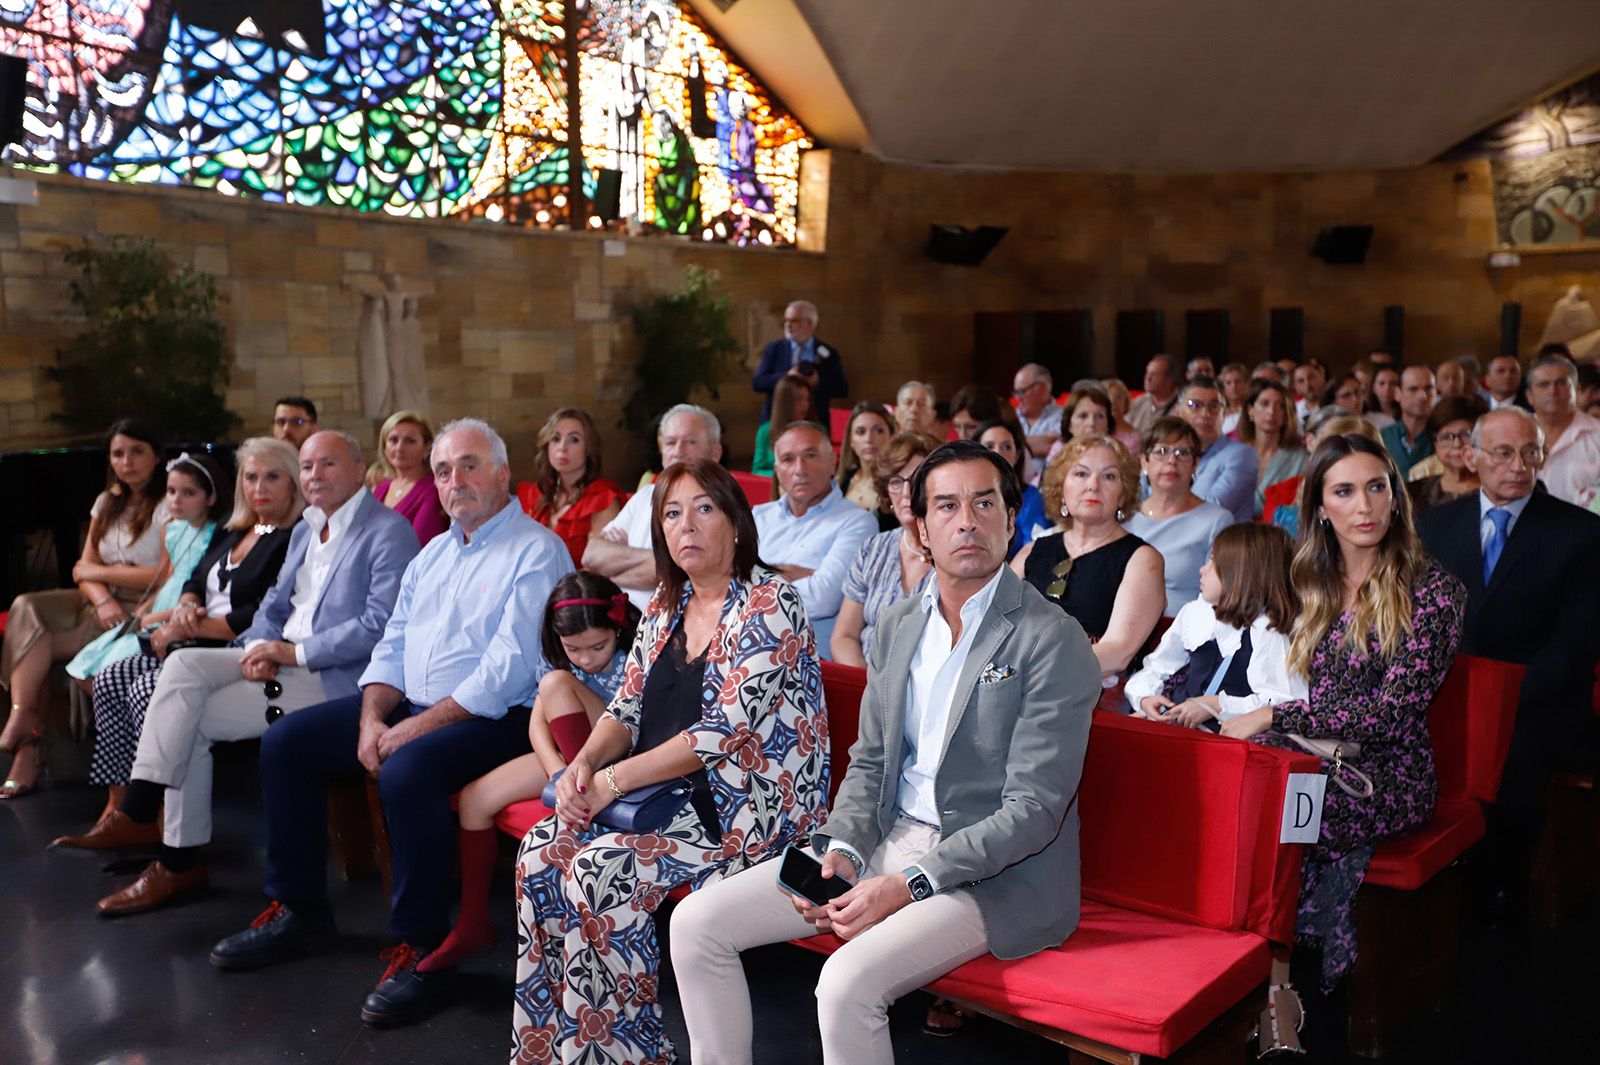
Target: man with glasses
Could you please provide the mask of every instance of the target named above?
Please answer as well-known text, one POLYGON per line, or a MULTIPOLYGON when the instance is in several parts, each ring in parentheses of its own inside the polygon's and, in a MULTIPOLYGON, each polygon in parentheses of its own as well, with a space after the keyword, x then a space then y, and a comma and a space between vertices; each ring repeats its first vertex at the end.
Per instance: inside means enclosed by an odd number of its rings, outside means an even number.
POLYGON ((1578 378, 1577 366, 1563 355, 1547 355, 1536 360, 1528 372, 1527 393, 1545 440, 1545 461, 1541 477, 1550 493, 1558 498, 1574 504, 1587 503, 1589 492, 1600 480, 1600 421, 1578 409, 1575 401, 1578 378))
MULTIPOLYGON (((1259 473, 1259 456, 1253 447, 1221 435, 1224 401, 1214 378, 1201 376, 1189 381, 1180 394, 1176 407, 1177 415, 1193 428, 1200 440, 1201 450, 1191 489, 1194 494, 1229 511, 1236 521, 1245 522, 1252 520, 1254 508, 1254 494, 1259 473)), ((1148 482, 1143 485, 1144 494, 1148 494, 1148 482)))
POLYGON ((308 439, 319 431, 318 415, 314 402, 304 396, 284 396, 275 402, 272 429, 274 438, 287 442, 299 450, 308 439))
POLYGON ((826 424, 830 401, 843 397, 849 390, 837 349, 818 340, 815 333, 819 318, 817 307, 809 301, 797 300, 787 305, 783 318, 784 338, 766 344, 752 379, 753 390, 766 394, 761 413, 761 421, 769 420, 771 413, 772 392, 783 377, 792 370, 806 380, 812 391, 812 415, 826 424))
POLYGON ((1537 489, 1537 477, 1545 457, 1543 429, 1532 415, 1514 406, 1486 413, 1475 424, 1466 463, 1479 477, 1480 491, 1429 510, 1417 522, 1425 550, 1465 583, 1469 597, 1460 652, 1526 664, 1512 744, 1491 818, 1489 891, 1504 893, 1514 906, 1526 890, 1529 864, 1541 825, 1546 782, 1564 752, 1580 751, 1595 722, 1590 707, 1595 663, 1600 641, 1600 518, 1537 489))
POLYGON ((393 610, 404 570, 419 549, 411 524, 364 489, 365 465, 359 443, 344 433, 324 430, 309 438, 300 453, 300 487, 308 505, 294 531, 279 576, 236 647, 179 650, 166 662, 150 701, 124 800, 84 836, 60 840, 63 845, 103 851, 160 842, 161 850, 133 884, 100 900, 97 908, 108 917, 149 911, 204 889, 208 879, 198 849, 211 840, 212 743, 262 736, 271 718, 357 691, 356 683, 393 610))

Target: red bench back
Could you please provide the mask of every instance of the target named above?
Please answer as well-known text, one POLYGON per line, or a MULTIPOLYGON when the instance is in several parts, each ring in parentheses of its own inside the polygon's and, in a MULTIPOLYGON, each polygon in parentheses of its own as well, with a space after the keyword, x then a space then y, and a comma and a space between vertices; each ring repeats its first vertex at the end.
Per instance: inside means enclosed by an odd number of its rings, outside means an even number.
POLYGON ((1298 892, 1300 847, 1277 843, 1288 772, 1319 772, 1317 759, 1160 723, 1107 714, 1095 715, 1080 793, 1083 895, 1116 906, 1216 928, 1247 930, 1286 943, 1292 933, 1295 898, 1298 892))
POLYGON ((823 686, 829 726, 830 770, 830 805, 836 795, 849 763, 849 751, 857 739, 860 706, 866 683, 866 673, 864 669, 823 661, 821 665, 823 686))
POLYGON ((1497 794, 1501 773, 1508 753, 1525 666, 1462 654, 1457 658, 1429 708, 1428 722, 1438 780, 1440 801, 1468 799, 1490 804, 1497 794))
POLYGON ((773 495, 772 482, 770 477, 747 471, 729 470, 733 477, 739 484, 745 493, 748 502, 752 507, 770 501, 773 495))

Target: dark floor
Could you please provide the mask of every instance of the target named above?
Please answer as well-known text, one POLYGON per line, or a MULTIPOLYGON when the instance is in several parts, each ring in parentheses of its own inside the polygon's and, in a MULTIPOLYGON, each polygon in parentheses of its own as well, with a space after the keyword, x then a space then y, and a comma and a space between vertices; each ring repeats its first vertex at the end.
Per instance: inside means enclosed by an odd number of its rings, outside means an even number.
MULTIPOLYGON (((212 892, 204 899, 162 912, 113 921, 98 918, 92 902, 130 878, 106 872, 103 855, 44 850, 53 835, 89 826, 102 798, 86 785, 61 785, 0 808, 0 1065, 239 1065, 262 1062, 347 1063, 502 1062, 508 1052, 512 952, 502 944, 463 968, 451 1005, 424 1025, 374 1032, 356 1017, 361 1000, 381 971, 386 911, 376 881, 334 885, 334 900, 344 938, 331 953, 251 973, 222 974, 205 961, 211 942, 242 927, 260 908, 261 846, 252 743, 219 748, 216 840, 211 859, 212 892)), ((1474 928, 1463 935, 1463 976, 1450 1010, 1417 1023, 1383 1063, 1592 1060, 1595 979, 1591 966, 1600 942, 1600 907, 1590 906, 1557 930, 1474 928)), ((780 945, 749 956, 756 1002, 757 1061, 765 1065, 821 1062, 810 995, 821 958, 780 945)), ((1067 1060, 1064 1049, 982 1018, 951 1039, 933 1039, 918 1030, 927 999, 916 994, 898 1004, 892 1018, 899 1061, 934 1065, 1067 1060)), ((669 1028, 681 1050, 687 1049, 670 975, 662 985, 669 1028)), ((495 911, 509 928, 510 883, 501 875, 495 911)))

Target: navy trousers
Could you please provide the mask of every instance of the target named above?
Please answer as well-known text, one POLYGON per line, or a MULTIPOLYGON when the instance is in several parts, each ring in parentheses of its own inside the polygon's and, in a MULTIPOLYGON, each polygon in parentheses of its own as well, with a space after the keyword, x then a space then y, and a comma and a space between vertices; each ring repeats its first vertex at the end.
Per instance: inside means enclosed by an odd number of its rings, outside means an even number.
MULTIPOLYGON (((378 778, 393 854, 393 888, 390 929, 397 938, 425 951, 436 946, 450 929, 453 853, 459 826, 449 798, 462 787, 501 764, 529 751, 528 732, 529 708, 517 707, 498 720, 476 717, 437 729, 404 744, 384 762, 378 778)), ((333 779, 362 776, 365 771, 357 759, 360 696, 328 701, 284 716, 268 728, 261 742, 260 771, 267 822, 266 894, 293 910, 308 915, 326 912, 327 817, 326 786, 333 779)), ((403 701, 388 719, 390 725, 425 709, 403 701)))

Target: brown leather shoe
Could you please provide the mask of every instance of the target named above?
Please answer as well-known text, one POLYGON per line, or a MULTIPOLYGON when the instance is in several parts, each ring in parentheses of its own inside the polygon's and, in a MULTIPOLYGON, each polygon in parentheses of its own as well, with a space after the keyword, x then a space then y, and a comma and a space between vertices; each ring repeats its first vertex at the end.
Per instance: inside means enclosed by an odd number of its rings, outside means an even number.
POLYGON ((78 836, 61 836, 52 842, 51 847, 61 846, 100 851, 106 851, 137 846, 153 846, 161 843, 161 827, 158 821, 145 824, 135 822, 119 809, 103 817, 85 834, 78 836))
POLYGON ((184 897, 201 892, 209 886, 208 874, 205 865, 200 865, 181 873, 174 873, 159 861, 151 861, 135 882, 123 889, 98 901, 97 908, 104 916, 120 916, 145 912, 165 906, 184 897))

